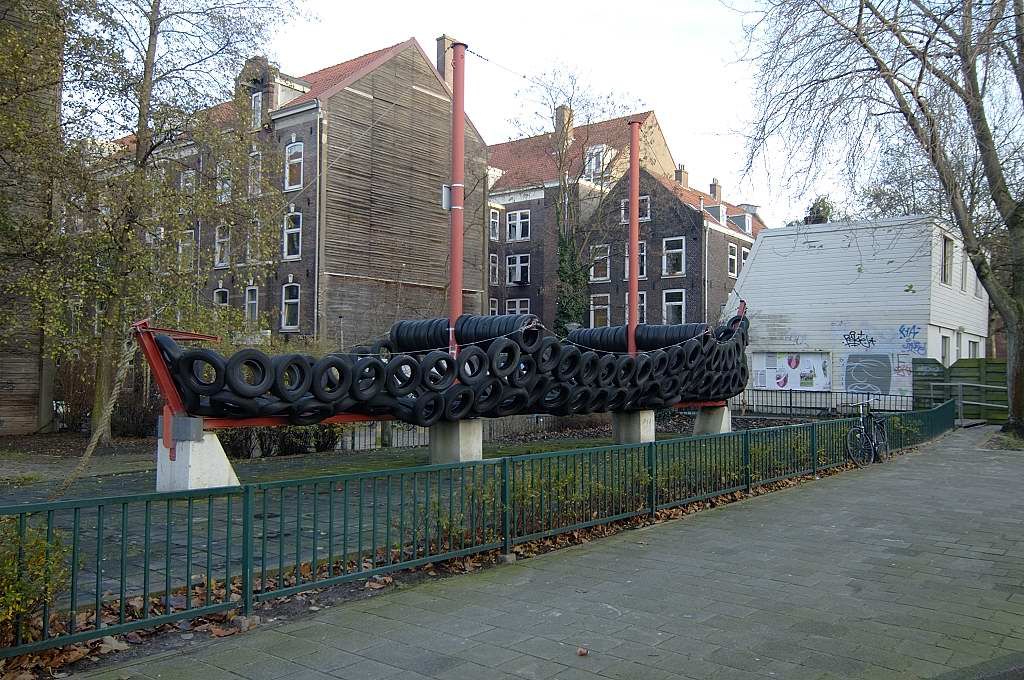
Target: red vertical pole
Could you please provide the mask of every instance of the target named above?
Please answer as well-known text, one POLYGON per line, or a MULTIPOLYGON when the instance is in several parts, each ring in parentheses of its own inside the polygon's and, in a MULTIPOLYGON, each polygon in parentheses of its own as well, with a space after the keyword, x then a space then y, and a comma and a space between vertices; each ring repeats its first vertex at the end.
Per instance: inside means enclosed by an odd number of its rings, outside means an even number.
POLYGON ((639 232, 639 139, 640 121, 630 121, 629 192, 629 224, 628 245, 629 269, 628 292, 628 319, 627 340, 628 352, 632 355, 636 353, 636 329, 638 321, 638 308, 639 232))
POLYGON ((464 134, 465 124, 464 101, 464 73, 466 44, 456 41, 452 46, 453 83, 452 114, 451 198, 449 267, 450 271, 449 296, 449 348, 453 357, 458 351, 455 335, 455 324, 463 309, 462 303, 463 283, 464 189, 464 134))

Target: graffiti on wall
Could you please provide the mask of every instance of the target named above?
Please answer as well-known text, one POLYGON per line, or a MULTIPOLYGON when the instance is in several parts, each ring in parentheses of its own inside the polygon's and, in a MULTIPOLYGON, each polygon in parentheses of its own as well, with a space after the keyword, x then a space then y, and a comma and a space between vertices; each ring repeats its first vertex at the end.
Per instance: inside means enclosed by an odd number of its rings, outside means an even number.
POLYGON ((882 325, 878 325, 855 321, 838 321, 831 324, 837 349, 836 364, 836 380, 838 389, 854 392, 885 394, 912 394, 912 358, 926 356, 926 332, 921 325, 906 322, 882 325))
POLYGON ((852 348, 863 348, 870 349, 877 343, 873 336, 866 333, 861 329, 856 330, 852 330, 843 335, 842 342, 845 347, 852 348))

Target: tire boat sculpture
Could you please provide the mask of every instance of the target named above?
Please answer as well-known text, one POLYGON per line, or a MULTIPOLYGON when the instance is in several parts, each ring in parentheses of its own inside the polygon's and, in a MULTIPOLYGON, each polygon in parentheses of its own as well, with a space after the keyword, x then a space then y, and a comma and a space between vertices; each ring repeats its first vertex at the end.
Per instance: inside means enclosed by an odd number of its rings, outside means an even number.
POLYGON ((183 349, 167 335, 155 337, 190 415, 238 419, 262 416, 284 416, 295 425, 313 424, 340 413, 387 415, 418 426, 478 417, 502 417, 517 414, 568 414, 665 408, 682 401, 721 401, 742 391, 749 377, 745 354, 749 323, 747 317, 735 317, 717 328, 704 324, 638 325, 636 335, 638 351, 634 357, 626 353, 626 326, 574 330, 564 342, 544 333, 535 315, 463 316, 456 321, 455 335, 461 349, 455 359, 444 349, 448 343, 448 319, 395 322, 387 338, 319 358, 298 354, 270 356, 254 348, 241 349, 227 358, 208 348, 183 349))

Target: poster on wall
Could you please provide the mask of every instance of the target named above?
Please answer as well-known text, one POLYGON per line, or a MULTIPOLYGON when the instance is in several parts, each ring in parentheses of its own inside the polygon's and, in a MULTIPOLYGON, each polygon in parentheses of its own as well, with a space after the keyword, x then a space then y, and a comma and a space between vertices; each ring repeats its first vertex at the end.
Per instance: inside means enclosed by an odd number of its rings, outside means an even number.
POLYGON ((761 352, 754 355, 755 387, 766 389, 818 391, 826 391, 831 389, 831 379, 829 354, 820 352, 761 352))

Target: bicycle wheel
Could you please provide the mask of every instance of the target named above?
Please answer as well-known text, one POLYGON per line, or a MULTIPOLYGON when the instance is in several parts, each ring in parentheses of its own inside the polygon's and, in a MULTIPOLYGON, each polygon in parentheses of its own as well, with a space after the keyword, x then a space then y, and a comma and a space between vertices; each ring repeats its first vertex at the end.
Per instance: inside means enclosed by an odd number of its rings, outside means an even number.
POLYGON ((873 437, 875 445, 875 459, 880 461, 884 458, 889 458, 890 454, 887 439, 887 433, 886 424, 883 419, 874 420, 873 427, 873 437))
POLYGON ((872 448, 864 429, 859 425, 851 428, 847 434, 847 446, 846 450, 847 456, 857 467, 862 467, 870 464, 872 459, 872 448))

